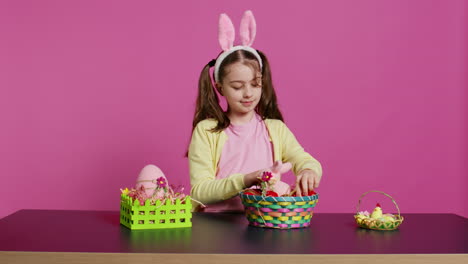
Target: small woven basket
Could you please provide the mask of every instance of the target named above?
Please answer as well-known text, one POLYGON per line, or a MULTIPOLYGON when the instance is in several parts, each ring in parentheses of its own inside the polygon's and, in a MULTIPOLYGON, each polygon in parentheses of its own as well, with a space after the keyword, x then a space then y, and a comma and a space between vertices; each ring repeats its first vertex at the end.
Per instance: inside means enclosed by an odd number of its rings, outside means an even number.
POLYGON ((402 223, 404 218, 400 215, 400 210, 395 200, 389 195, 388 194, 381 191, 377 191, 373 190, 375 191, 369 191, 362 194, 359 200, 357 207, 357 212, 359 212, 360 205, 362 198, 366 195, 371 192, 375 192, 380 193, 390 198, 396 207, 398 211, 398 215, 394 215, 395 219, 394 221, 382 221, 378 219, 366 218, 360 218, 357 213, 354 215, 356 223, 357 223, 359 227, 367 229, 380 230, 394 230, 398 228, 401 224, 402 223))
POLYGON ((245 194, 241 191, 240 197, 244 206, 247 219, 250 225, 261 227, 284 229, 308 227, 313 215, 313 209, 318 201, 319 196, 316 194, 311 196, 293 197, 277 197, 245 194))

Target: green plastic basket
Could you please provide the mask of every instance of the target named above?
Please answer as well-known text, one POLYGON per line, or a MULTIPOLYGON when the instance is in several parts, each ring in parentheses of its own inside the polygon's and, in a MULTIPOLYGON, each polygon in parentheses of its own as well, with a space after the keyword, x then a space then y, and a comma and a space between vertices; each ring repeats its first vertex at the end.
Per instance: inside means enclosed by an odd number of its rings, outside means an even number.
POLYGON ((192 225, 191 219, 192 215, 191 211, 192 207, 190 196, 188 196, 181 202, 178 198, 173 205, 170 200, 166 200, 164 204, 160 201, 156 201, 156 205, 151 205, 149 200, 146 201, 144 205, 140 205, 139 200, 132 201, 132 198, 125 194, 121 194, 120 211, 120 223, 130 229, 150 229, 173 228, 191 227, 192 225))

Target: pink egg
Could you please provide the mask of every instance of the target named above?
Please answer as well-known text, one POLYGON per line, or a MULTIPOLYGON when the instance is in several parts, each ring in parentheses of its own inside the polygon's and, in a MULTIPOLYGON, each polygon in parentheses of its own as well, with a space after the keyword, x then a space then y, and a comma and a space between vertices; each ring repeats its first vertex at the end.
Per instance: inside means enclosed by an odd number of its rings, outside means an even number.
POLYGON ((153 195, 157 186, 156 180, 161 177, 163 177, 166 181, 167 186, 169 184, 168 183, 167 179, 161 169, 154 165, 150 164, 150 165, 145 166, 141 171, 137 179, 136 184, 136 189, 141 188, 139 187, 144 186, 146 195, 151 196, 153 195))

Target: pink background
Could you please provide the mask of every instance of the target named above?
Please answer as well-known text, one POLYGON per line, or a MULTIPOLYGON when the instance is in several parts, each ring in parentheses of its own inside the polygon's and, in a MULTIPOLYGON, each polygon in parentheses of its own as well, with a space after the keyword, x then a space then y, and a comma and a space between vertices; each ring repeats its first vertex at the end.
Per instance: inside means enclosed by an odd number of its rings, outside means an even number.
MULTIPOLYGON (((383 190, 394 197, 403 213, 454 213, 468 217, 467 195, 468 177, 467 58, 467 2, 462 0, 313 1, 237 1, 46 1, 2 0, 0 4, 0 178, 1 193, 0 218, 21 209, 119 210, 119 188, 132 186, 140 170, 147 164, 157 164, 174 184, 184 184, 189 191, 188 162, 183 156, 189 141, 199 73, 204 65, 221 51, 217 42, 217 20, 220 12, 228 12, 237 28, 243 11, 250 8, 256 16, 258 28, 255 47, 265 52, 270 59, 280 105, 288 125, 305 148, 323 164, 324 173, 317 212, 354 212, 360 195, 367 190, 383 190)), ((387 203, 383 211, 393 211, 393 206, 385 196, 369 195, 365 209, 372 209, 376 202, 387 203)))

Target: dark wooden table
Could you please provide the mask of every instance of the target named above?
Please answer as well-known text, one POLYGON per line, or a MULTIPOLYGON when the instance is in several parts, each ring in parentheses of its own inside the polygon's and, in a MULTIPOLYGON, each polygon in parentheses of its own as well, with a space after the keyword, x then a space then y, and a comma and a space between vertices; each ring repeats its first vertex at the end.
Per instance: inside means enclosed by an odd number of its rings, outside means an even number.
POLYGON ((143 261, 168 263, 195 262, 209 263, 251 261, 266 263, 284 262, 300 262, 318 260, 323 263, 335 263, 345 261, 353 263, 372 260, 383 263, 406 262, 410 263, 427 262, 456 263, 460 261, 468 263, 468 219, 452 214, 404 214, 405 220, 398 231, 378 231, 356 228, 352 214, 314 214, 310 228, 284 230, 268 229, 249 226, 243 214, 213 213, 197 213, 192 216, 193 228, 141 230, 130 230, 119 224, 119 212, 107 211, 26 210, 21 210, 0 220, 0 263, 28 262, 41 263, 63 262, 74 263, 101 263, 143 261))

